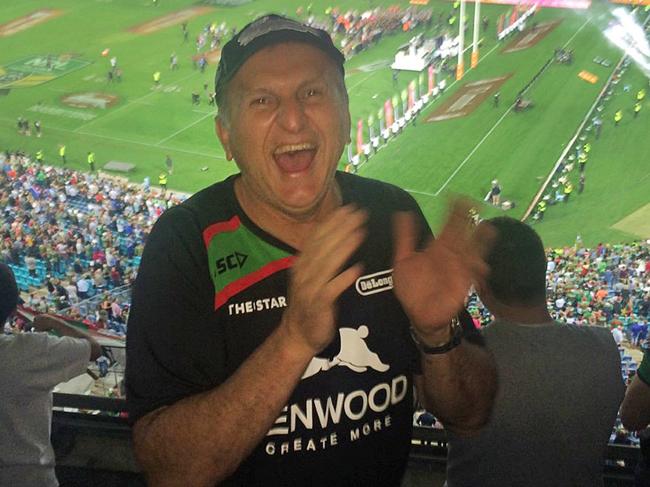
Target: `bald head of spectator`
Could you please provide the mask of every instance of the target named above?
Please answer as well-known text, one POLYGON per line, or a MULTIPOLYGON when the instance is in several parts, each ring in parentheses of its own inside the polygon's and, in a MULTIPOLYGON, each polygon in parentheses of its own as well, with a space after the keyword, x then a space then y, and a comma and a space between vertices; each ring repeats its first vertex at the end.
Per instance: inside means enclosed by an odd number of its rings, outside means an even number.
POLYGON ((499 217, 486 221, 496 229, 497 236, 486 260, 490 267, 490 274, 478 291, 481 299, 496 317, 509 321, 524 323, 533 323, 551 320, 546 307, 546 256, 542 241, 536 232, 529 226, 515 219, 507 217, 499 217))
POLYGON ((17 306, 19 297, 19 293, 13 272, 9 266, 3 263, 0 263, 0 324, 4 324, 7 320, 14 312, 17 306))

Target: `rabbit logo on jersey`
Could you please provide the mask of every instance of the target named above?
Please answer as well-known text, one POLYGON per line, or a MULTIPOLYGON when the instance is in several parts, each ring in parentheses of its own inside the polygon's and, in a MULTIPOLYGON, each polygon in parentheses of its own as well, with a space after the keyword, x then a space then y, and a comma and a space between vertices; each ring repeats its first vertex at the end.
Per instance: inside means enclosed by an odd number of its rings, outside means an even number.
POLYGON ((388 370, 389 366, 383 363, 377 354, 371 351, 368 347, 365 341, 369 332, 367 326, 363 325, 357 329, 351 328, 340 328, 339 332, 341 348, 338 354, 331 359, 316 357, 313 358, 303 374, 301 379, 305 379, 338 366, 343 366, 359 373, 364 372, 370 368, 379 372, 384 372, 388 370))
MULTIPOLYGON (((368 384, 369 390, 361 389, 334 394, 327 397, 315 397, 285 406, 267 436, 269 440, 265 446, 266 454, 272 456, 293 453, 323 450, 345 442, 355 442, 361 438, 392 427, 391 407, 403 401, 407 395, 409 389, 408 378, 401 374, 394 377, 389 377, 382 382, 368 384), (332 426, 348 423, 351 427, 343 435, 341 431, 330 430, 332 426), (305 436, 293 437, 292 435, 301 430, 306 432, 320 430, 318 436, 305 436)), ((387 372, 391 367, 382 361, 379 355, 371 350, 366 342, 370 329, 364 325, 355 328, 339 328, 340 350, 333 358, 314 357, 302 375, 302 380, 309 379, 338 367, 344 367, 356 373, 364 373, 368 371, 387 372)))

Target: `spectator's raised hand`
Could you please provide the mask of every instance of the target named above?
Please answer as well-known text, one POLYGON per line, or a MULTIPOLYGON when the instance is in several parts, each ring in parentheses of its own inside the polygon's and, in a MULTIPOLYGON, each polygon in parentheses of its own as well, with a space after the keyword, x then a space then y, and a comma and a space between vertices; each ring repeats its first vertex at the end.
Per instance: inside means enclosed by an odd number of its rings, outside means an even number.
POLYGON ((493 231, 486 223, 477 227, 473 225, 469 216, 470 206, 468 202, 460 200, 454 203, 445 226, 437 239, 431 239, 421 251, 416 251, 416 240, 418 233, 413 215, 405 212, 397 213, 393 219, 395 248, 393 277, 395 292, 419 337, 427 344, 445 343, 449 337, 449 322, 461 309, 471 285, 484 279, 488 272, 488 267, 483 259, 489 247, 493 231))

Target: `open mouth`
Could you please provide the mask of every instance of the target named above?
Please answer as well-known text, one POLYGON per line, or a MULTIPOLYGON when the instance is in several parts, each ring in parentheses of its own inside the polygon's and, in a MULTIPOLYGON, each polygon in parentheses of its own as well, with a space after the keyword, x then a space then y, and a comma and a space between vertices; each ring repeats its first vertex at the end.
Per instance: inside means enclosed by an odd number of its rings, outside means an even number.
POLYGON ((276 163, 283 172, 292 173, 302 172, 308 169, 313 161, 316 153, 316 145, 309 143, 285 145, 279 147, 274 151, 273 156, 276 163))

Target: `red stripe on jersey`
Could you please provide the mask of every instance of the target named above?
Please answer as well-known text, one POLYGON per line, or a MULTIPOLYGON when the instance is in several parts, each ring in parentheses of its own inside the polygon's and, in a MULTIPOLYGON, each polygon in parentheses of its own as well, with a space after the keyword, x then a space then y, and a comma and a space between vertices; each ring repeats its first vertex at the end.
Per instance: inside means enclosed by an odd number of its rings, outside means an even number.
POLYGON ((227 221, 218 222, 211 225, 206 228, 203 232, 203 237, 204 243, 207 249, 212 238, 216 235, 223 232, 230 232, 235 230, 239 227, 241 223, 239 218, 237 215, 227 221))
POLYGON ((226 303, 230 298, 275 273, 291 267, 296 257, 290 256, 269 263, 256 271, 249 274, 227 285, 219 292, 215 296, 214 309, 216 310, 226 303))

